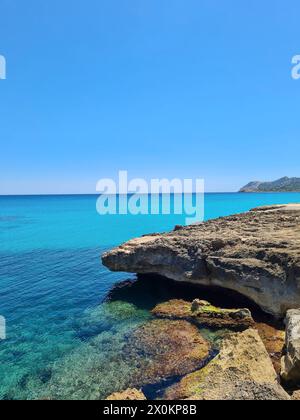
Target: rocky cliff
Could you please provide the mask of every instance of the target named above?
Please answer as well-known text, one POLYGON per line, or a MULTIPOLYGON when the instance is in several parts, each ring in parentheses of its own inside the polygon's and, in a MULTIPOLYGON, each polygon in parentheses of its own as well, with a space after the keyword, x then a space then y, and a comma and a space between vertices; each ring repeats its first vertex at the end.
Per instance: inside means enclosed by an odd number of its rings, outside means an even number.
POLYGON ((264 182, 256 181, 248 183, 247 185, 240 189, 240 192, 300 192, 300 178, 292 178, 284 177, 272 182, 264 182))
POLYGON ((102 258, 103 264, 113 271, 158 274, 174 280, 208 286, 217 286, 221 288, 233 290, 251 299, 267 312, 279 317, 283 317, 287 310, 300 307, 300 204, 298 205, 274 206, 258 208, 246 213, 212 220, 200 224, 178 228, 170 233, 149 235, 132 240, 104 254, 102 258))

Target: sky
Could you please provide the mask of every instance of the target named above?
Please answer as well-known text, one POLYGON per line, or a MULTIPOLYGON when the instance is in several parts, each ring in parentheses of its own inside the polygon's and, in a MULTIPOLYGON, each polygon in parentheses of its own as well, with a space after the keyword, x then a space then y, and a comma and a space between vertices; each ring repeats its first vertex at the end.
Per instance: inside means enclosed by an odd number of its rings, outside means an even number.
POLYGON ((116 178, 119 170, 127 170, 130 178, 204 178, 207 191, 235 191, 251 180, 272 180, 284 176, 299 176, 300 134, 299 122, 300 82, 291 77, 293 55, 300 54, 299 22, 300 0, 244 0, 55 0, 0 0, 0 52, 7 60, 7 79, 0 82, 0 194, 94 193, 99 178, 116 178))

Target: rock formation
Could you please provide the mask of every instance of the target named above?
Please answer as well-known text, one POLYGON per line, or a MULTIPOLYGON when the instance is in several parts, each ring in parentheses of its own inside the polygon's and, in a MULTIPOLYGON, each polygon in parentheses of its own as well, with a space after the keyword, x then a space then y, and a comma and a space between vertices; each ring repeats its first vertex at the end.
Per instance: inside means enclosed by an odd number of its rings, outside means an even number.
POLYGON ((218 308, 203 300, 196 299, 192 302, 176 299, 174 299, 167 302, 159 304, 152 310, 152 313, 159 318, 176 319, 184 319, 196 323, 199 327, 215 328, 219 329, 223 328, 237 330, 243 330, 255 325, 250 312, 248 309, 226 309, 218 308))
POLYGON ((229 336, 223 341, 219 355, 214 359, 204 368, 187 375, 178 383, 166 390, 164 398, 169 399, 227 400, 290 400, 289 396, 277 382, 277 376, 266 350, 257 332, 251 328, 241 333, 236 333, 229 336))
POLYGON ((171 319, 184 319, 197 325, 201 328, 209 328, 214 330, 221 329, 225 331, 229 330, 238 331, 242 331, 251 327, 257 330, 273 363, 276 372, 280 375, 281 367, 281 362, 282 352, 285 342, 285 333, 281 326, 274 326, 261 322, 255 322, 252 317, 249 309, 231 309, 231 310, 214 307, 208 302, 202 300, 196 299, 191 303, 180 299, 175 299, 159 304, 150 312, 158 318, 171 319))
POLYGON ((253 300, 264 310, 278 317, 284 317, 287 310, 300 307, 300 205, 285 205, 258 208, 246 213, 212 220, 200 224, 184 227, 169 233, 149 235, 128 242, 104 254, 102 258, 103 264, 113 271, 157 274, 178 281, 208 286, 214 286, 235 291, 253 300))
POLYGON ((276 372, 279 376, 281 371, 281 360, 285 343, 285 332, 281 326, 274 327, 274 326, 267 324, 263 322, 255 322, 255 328, 258 332, 265 346, 267 351, 269 354, 276 372))
POLYGON ((137 369, 132 369, 130 382, 137 387, 141 387, 148 384, 158 383, 166 378, 174 376, 180 376, 191 372, 200 367, 205 363, 210 351, 210 347, 208 343, 201 335, 197 327, 184 320, 173 321, 157 319, 146 323, 139 327, 128 336, 127 342, 122 351, 124 358, 130 367, 137 367, 137 369))
POLYGON ((286 381, 300 386, 300 309, 296 310, 290 310, 287 312, 286 323, 286 354, 282 360, 282 378, 286 381))
POLYGON ((247 185, 241 188, 240 192, 300 192, 300 178, 292 177, 294 178, 284 177, 272 182, 264 182, 256 181, 248 183, 247 185))

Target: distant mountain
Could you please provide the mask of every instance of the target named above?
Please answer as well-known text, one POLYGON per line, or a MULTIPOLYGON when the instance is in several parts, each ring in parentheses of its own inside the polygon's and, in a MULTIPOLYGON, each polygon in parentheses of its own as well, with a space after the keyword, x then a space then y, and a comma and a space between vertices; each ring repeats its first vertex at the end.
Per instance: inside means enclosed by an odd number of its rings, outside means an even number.
POLYGON ((300 192, 300 178, 295 178, 284 177, 272 182, 263 182, 257 181, 251 182, 242 188, 241 188, 239 192, 300 192))

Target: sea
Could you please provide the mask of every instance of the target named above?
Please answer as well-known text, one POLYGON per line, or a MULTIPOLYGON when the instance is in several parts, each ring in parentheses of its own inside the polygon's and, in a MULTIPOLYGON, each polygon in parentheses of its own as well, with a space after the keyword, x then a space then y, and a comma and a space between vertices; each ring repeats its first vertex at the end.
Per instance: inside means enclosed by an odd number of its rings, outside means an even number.
MULTIPOLYGON (((136 280, 134 274, 109 272, 101 263, 101 253, 131 238, 153 232, 162 232, 170 230, 176 225, 185 223, 185 215, 101 215, 96 211, 97 195, 67 195, 62 196, 0 196, 0 314, 6 325, 6 338, 0 341, 0 399, 81 399, 92 400, 103 399, 112 392, 124 389, 130 385, 130 367, 122 358, 122 349, 129 332, 151 319, 150 310, 158 303, 173 297, 197 297, 197 291, 160 280, 136 280)), ((289 203, 300 203, 300 193, 207 193, 204 200, 205 220, 243 212, 258 206, 289 203)), ((156 388, 148 388, 149 396, 156 392, 156 388)), ((207 338, 211 332, 206 331, 207 338)))

